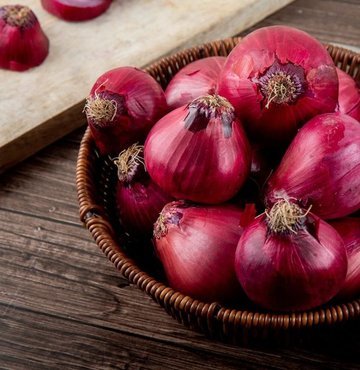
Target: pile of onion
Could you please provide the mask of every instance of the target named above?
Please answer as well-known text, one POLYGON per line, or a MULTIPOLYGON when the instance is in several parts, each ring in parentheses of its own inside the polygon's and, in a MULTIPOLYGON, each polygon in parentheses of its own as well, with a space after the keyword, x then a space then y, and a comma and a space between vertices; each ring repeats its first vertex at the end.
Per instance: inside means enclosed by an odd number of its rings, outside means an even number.
POLYGON ((190 63, 176 74, 164 91, 151 76, 132 67, 121 67, 106 73, 93 85, 84 110, 100 156, 112 156, 117 167, 116 207, 124 232, 136 236, 153 234, 152 240, 155 252, 171 288, 184 294, 208 302, 234 302, 242 304, 247 300, 267 310, 293 312, 313 309, 334 300, 356 298, 360 293, 360 218, 360 151, 359 90, 356 82, 336 68, 326 49, 314 38, 302 31, 283 26, 258 29, 240 41, 227 58, 219 57, 206 58, 190 63))

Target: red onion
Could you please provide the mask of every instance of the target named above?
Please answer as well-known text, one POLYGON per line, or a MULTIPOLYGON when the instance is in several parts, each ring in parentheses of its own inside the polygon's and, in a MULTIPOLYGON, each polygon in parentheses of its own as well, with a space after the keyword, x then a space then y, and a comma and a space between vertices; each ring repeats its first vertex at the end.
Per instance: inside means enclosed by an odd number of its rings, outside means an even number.
POLYGON ((28 69, 39 65, 44 61, 48 54, 49 48, 49 41, 42 29, 37 18, 30 8, 26 6, 16 5, 0 6, 0 67, 6 69, 17 71, 24 71, 28 69))
POLYGON ((107 72, 98 78, 91 91, 86 103, 85 110, 90 128, 96 144, 101 154, 117 154, 126 147, 135 142, 144 140, 147 134, 155 122, 167 112, 167 106, 164 93, 160 85, 148 74, 134 67, 120 67, 107 72))
POLYGON ((118 181, 116 193, 116 201, 120 220, 126 231, 133 233, 151 234, 153 229, 153 225, 157 219, 161 210, 172 198, 163 192, 150 178, 145 170, 143 159, 143 145, 134 144, 119 154, 118 158, 114 161, 118 168, 118 181))
POLYGON ((261 139, 269 145, 286 142, 294 136, 298 127, 307 120, 320 113, 333 112, 337 104, 338 92, 338 81, 334 64, 326 49, 316 40, 305 32, 286 26, 273 26, 259 29, 246 36, 233 50, 228 57, 219 80, 219 94, 225 97, 232 103, 248 131, 254 138, 261 139))
POLYGON ((62 19, 69 21, 82 21, 92 19, 100 15, 106 11, 111 4, 112 0, 41 0, 42 6, 50 13, 62 19))
POLYGON ((245 134, 240 123, 235 117, 233 108, 227 100, 217 95, 207 95, 196 99, 187 106, 176 109, 161 119, 153 128, 149 134, 145 144, 145 159, 146 167, 152 179, 168 193, 176 198, 211 204, 224 202, 232 197, 240 188, 244 182, 249 172, 251 154, 245 134))
POLYGON ((298 199, 303 206, 312 205, 312 210, 315 214, 324 219, 329 219, 341 217, 348 215, 360 208, 360 124, 354 118, 338 113, 332 113, 318 116, 309 121, 298 133, 286 152, 279 166, 269 179, 266 194, 266 204, 271 205, 281 198, 289 199, 293 198, 298 199))
POLYGON ((360 122, 360 90, 359 86, 354 79, 349 76, 349 75, 338 68, 336 68, 337 73, 339 81, 339 95, 338 100, 339 104, 338 111, 347 114, 356 119, 360 122))
POLYGON ((215 56, 194 61, 183 68, 173 77, 165 91, 166 100, 171 110, 182 106, 203 95, 210 94, 214 94, 216 91, 218 77, 226 59, 225 57, 215 56))
POLYGON ((348 266, 347 275, 340 291, 337 296, 339 297, 353 299, 360 294, 360 218, 345 218, 333 221, 330 223, 338 232, 344 241, 348 259, 348 266))
POLYGON ((237 247, 235 261, 235 268, 237 276, 245 292, 251 300, 267 309, 285 311, 307 310, 325 303, 331 299, 339 290, 345 279, 347 268, 347 257, 343 242, 336 230, 313 214, 302 210, 299 206, 286 200, 279 200, 269 211, 257 218, 244 230, 237 247))
POLYGON ((213 206, 203 206, 187 204, 182 201, 177 201, 166 205, 162 211, 154 227, 154 242, 157 253, 163 265, 169 283, 172 288, 192 297, 206 301, 224 301, 238 298, 241 294, 241 289, 235 275, 234 266, 234 259, 236 246, 243 229, 238 223, 241 218, 249 220, 253 217, 252 209, 245 211, 229 205, 213 206))

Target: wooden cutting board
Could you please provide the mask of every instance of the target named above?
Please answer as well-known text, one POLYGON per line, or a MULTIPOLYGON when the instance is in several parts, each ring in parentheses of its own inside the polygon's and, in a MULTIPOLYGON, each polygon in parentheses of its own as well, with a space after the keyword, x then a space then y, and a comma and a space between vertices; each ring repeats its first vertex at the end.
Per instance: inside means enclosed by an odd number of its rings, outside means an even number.
MULTIPOLYGON (((21 2, 32 8, 36 14, 50 40, 50 54, 41 66, 22 73, 0 70, 0 173, 47 145, 85 123, 82 112, 84 99, 98 76, 107 70, 122 65, 131 65, 141 67, 161 57, 177 50, 204 42, 231 36, 251 26, 275 11, 293 1, 291 0, 198 0, 114 0, 107 12, 94 20, 80 23, 69 23, 56 18, 42 9, 39 0, 29 0, 21 2)), ((19 0, 0 1, 0 5, 19 3, 19 0)))

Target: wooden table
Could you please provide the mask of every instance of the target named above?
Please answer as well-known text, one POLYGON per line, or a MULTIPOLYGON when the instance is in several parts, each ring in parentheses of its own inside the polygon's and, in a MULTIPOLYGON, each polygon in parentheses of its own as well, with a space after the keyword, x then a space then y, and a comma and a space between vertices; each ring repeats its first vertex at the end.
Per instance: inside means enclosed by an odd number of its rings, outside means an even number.
MULTIPOLYGON (((87 230, 83 228, 78 218, 78 208, 74 178, 78 147, 84 130, 80 129, 52 145, 1 176, 0 185, 0 369, 225 369, 248 368, 313 369, 317 368, 360 369, 360 322, 354 322, 345 329, 324 335, 316 343, 281 346, 235 346, 211 341, 201 334, 187 329, 175 321, 138 288, 127 283, 98 249, 87 230)), ((285 24, 302 28, 325 42, 332 42, 360 48, 360 0, 298 0, 255 26, 285 24)))

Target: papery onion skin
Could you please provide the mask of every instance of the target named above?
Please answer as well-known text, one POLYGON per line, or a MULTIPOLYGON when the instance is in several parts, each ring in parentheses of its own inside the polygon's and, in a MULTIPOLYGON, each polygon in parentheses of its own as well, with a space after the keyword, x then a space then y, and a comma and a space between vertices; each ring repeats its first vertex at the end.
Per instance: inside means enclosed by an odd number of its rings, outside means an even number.
POLYGON ((318 115, 305 124, 299 131, 287 150, 279 166, 270 177, 267 186, 265 201, 269 207, 281 198, 291 199, 296 198, 305 208, 312 204, 312 212, 324 219, 332 219, 347 216, 360 208, 360 127, 359 122, 349 116, 338 113, 318 115))
POLYGON ((341 238, 331 226, 311 213, 307 215, 307 227, 299 229, 296 233, 290 232, 283 234, 275 234, 270 232, 266 220, 267 215, 262 215, 254 220, 243 232, 237 247, 235 261, 235 269, 239 280, 247 296, 254 302, 267 309, 279 311, 295 311, 311 309, 325 303, 336 295, 344 281, 347 269, 347 263, 346 252, 341 238))
POLYGON ((49 40, 42 29, 36 15, 26 6, 16 5, 0 6, 0 68, 16 71, 25 71, 33 67, 40 65, 47 57, 49 50, 49 40))
POLYGON ((162 263, 170 286, 174 289, 186 295, 209 302, 216 301, 220 302, 239 299, 243 293, 235 275, 234 266, 235 249, 243 228, 239 224, 240 216, 245 216, 242 210, 233 206, 226 205, 216 206, 207 206, 193 205, 178 201, 165 206, 154 228, 154 242, 157 254, 162 263))
POLYGON ((143 142, 151 128, 159 118, 161 118, 168 110, 164 93, 160 85, 148 74, 134 67, 119 67, 105 73, 99 77, 92 88, 85 107, 88 123, 97 147, 102 155, 110 154, 115 156, 122 150, 134 142, 143 142), (113 103, 115 107, 114 114, 103 120, 96 120, 91 113, 91 103, 100 99, 113 103))
POLYGON ((112 0, 41 0, 42 6, 50 13, 64 20, 69 21, 84 21, 92 19, 99 16, 107 10, 111 4, 112 0))
POLYGON ((212 57, 209 57, 197 60, 183 67, 171 80, 165 91, 166 100, 171 110, 178 108, 189 103, 196 98, 203 95, 215 93, 217 88, 217 81, 222 68, 226 59, 225 57, 216 56, 212 57))
POLYGON ((339 95, 338 99, 339 103, 338 110, 340 112, 348 115, 354 118, 360 122, 360 87, 353 78, 343 71, 338 68, 336 68, 337 73, 339 81, 339 95))
POLYGON ((272 26, 259 29, 246 36, 233 50, 229 55, 219 79, 218 93, 226 98, 232 103, 250 136, 271 146, 288 143, 295 134, 297 129, 307 120, 318 114, 334 111, 337 105, 338 91, 338 80, 334 64, 326 49, 316 40, 306 33, 297 29, 285 26, 272 26), (285 94, 283 99, 277 100, 266 97, 265 90, 271 80, 271 73, 281 71, 290 78, 292 90, 285 94))
POLYGON ((334 227, 342 238, 344 242, 348 258, 348 269, 346 278, 337 296, 337 297, 351 299, 357 298, 360 294, 360 218, 349 217, 344 219, 335 220, 330 223, 332 227, 334 227))
MULTIPOLYGON (((224 108, 226 113, 212 113, 205 117, 202 113, 202 97, 195 100, 189 105, 174 110, 160 120, 153 128, 149 134, 145 143, 145 161, 146 167, 151 177, 162 189, 176 198, 189 200, 201 203, 212 204, 221 203, 229 199, 236 194, 245 181, 249 173, 251 156, 250 149, 247 139, 240 123, 233 115, 232 107, 224 108), (189 119, 194 123, 191 127, 186 127, 189 119)), ((205 99, 213 99, 211 95, 205 99)), ((223 99, 220 97, 215 97, 214 99, 223 99)))

